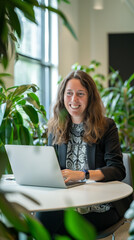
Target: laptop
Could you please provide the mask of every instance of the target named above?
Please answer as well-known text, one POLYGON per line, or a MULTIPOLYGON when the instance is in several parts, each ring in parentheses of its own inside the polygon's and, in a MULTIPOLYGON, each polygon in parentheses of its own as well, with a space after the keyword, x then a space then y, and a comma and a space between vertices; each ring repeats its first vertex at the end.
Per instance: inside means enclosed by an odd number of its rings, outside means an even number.
POLYGON ((46 187, 66 188, 75 186, 81 184, 85 183, 80 181, 78 182, 70 182, 67 184, 65 184, 61 171, 54 147, 50 146, 41 146, 21 145, 5 145, 6 150, 16 182, 21 185, 35 186, 46 187))

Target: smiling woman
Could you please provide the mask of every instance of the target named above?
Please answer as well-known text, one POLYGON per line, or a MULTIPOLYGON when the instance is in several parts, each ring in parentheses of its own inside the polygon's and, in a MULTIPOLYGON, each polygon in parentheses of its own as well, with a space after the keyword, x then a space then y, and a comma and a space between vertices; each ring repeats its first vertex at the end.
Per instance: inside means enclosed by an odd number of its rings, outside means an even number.
MULTIPOLYGON (((70 181, 85 181, 90 178, 91 180, 100 181, 112 181, 117 180, 121 181, 125 176, 125 168, 122 161, 122 155, 119 142, 118 133, 115 123, 112 119, 106 118, 104 114, 104 108, 101 99, 94 81, 88 74, 79 70, 70 73, 60 84, 56 103, 54 107, 54 114, 48 123, 48 130, 49 136, 48 141, 48 145, 53 145, 56 151, 61 169, 61 171, 66 183, 70 181)), ((81 208, 76 209, 80 215, 82 213, 86 220, 92 223, 99 232, 111 226, 119 220, 124 214, 130 203, 128 198, 124 201, 117 202, 112 203, 98 204, 94 206, 81 208)), ((38 213, 37 216, 47 228, 48 228, 52 235, 57 233, 66 234, 66 231, 64 227, 64 211, 54 211, 56 212, 38 213)))
POLYGON ((72 122, 78 124, 82 122, 84 118, 84 117, 88 102, 88 93, 85 87, 83 87, 79 79, 72 79, 67 83, 64 95, 64 103, 66 108, 72 119, 72 122))
POLYGON ((97 139, 102 137, 107 127, 107 122, 104 116, 105 110, 95 83, 91 77, 83 71, 74 71, 69 73, 61 83, 59 89, 56 103, 54 107, 54 118, 51 118, 48 124, 49 133, 53 132, 54 137, 53 142, 60 144, 63 142, 68 142, 69 138, 69 131, 71 122, 75 123, 79 123, 83 121, 85 130, 83 137, 84 141, 94 143, 98 140, 97 139), (75 115, 75 120, 74 118, 75 115))

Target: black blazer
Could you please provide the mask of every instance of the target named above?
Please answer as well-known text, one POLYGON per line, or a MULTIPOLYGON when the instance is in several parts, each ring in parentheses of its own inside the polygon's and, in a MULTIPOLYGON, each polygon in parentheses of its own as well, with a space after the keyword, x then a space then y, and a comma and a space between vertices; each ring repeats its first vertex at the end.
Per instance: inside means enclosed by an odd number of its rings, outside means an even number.
MULTIPOLYGON (((108 125, 108 129, 107 130, 101 139, 95 144, 87 144, 87 157, 88 161, 89 169, 90 170, 100 169, 103 173, 105 178, 103 181, 109 181, 118 180, 120 181, 124 179, 126 175, 125 168, 123 164, 122 157, 122 155, 119 142, 118 131, 114 121, 112 119, 108 118, 107 119, 108 125)), ((66 164, 67 144, 62 143, 64 144, 58 145, 54 145, 58 158, 61 169, 65 169, 66 168, 66 164)), ((127 210, 132 200, 133 199, 129 197, 122 200, 114 202, 112 204, 117 210, 120 216, 123 216, 125 211, 127 210)), ((48 139, 48 145, 52 145, 52 135, 51 133, 48 139)))

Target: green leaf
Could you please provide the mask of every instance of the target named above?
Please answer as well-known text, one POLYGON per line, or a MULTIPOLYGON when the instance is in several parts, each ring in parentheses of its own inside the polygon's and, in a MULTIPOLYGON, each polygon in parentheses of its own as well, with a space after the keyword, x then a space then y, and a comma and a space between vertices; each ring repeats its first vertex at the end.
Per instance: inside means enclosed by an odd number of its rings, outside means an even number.
POLYGON ((38 222, 38 221, 27 214, 24 214, 27 224, 29 228, 29 231, 34 238, 36 239, 43 240, 51 240, 50 236, 48 232, 43 226, 44 225, 40 225, 42 224, 38 222))
POLYGON ((46 111, 43 105, 40 105, 40 110, 39 111, 43 116, 46 122, 47 122, 46 113, 46 111))
POLYGON ((116 97, 112 99, 111 108, 111 112, 115 111, 115 109, 120 98, 120 94, 116 94, 118 95, 116 97))
POLYGON ((16 0, 10 0, 11 4, 17 8, 18 8, 22 11, 26 18, 27 18, 31 21, 35 23, 36 23, 35 17, 35 13, 33 8, 33 4, 27 3, 26 1, 18 0, 20 1, 16 0))
MULTIPOLYGON (((27 234, 35 239, 46 240, 50 240, 50 236, 48 232, 39 221, 32 217, 26 208, 25 208, 19 204, 15 203, 12 203, 7 200, 2 192, 0 194, 0 208, 5 217, 6 217, 11 225, 12 225, 13 229, 15 229, 19 232, 22 232, 27 233, 27 234)), ((7 236, 8 234, 8 230, 4 225, 0 223, 1 228, 2 226, 3 232, 5 229, 7 236)), ((33 199, 28 196, 24 194, 23 195, 27 197, 31 200, 34 201, 34 199, 33 199)), ((10 238, 6 238, 8 239, 10 240, 10 238)), ((12 240, 15 238, 11 238, 12 240)), ((2 236, 1 234, 0 236, 2 236)))
POLYGON ((19 129, 20 140, 22 145, 30 145, 31 143, 31 139, 30 134, 28 130, 25 126, 21 125, 19 129))
POLYGON ((11 204, 1 192, 0 194, 0 208, 2 212, 13 226, 19 231, 28 232, 28 227, 25 221, 24 220, 23 218, 22 220, 21 214, 17 212, 15 208, 14 209, 12 202, 11 204))
POLYGON ((16 99, 14 99, 16 103, 15 104, 15 105, 22 106, 26 104, 26 100, 22 98, 24 97, 22 95, 20 98, 16 99))
POLYGON ((1 140, 0 138, 0 177, 3 176, 1 175, 5 173, 5 170, 9 163, 8 155, 7 155, 5 147, 2 141, 1 140))
POLYGON ((22 107, 25 112, 29 117, 33 124, 38 124, 39 122, 38 114, 36 110, 30 105, 26 105, 22 106, 22 107))
POLYGON ((3 101, 3 104, 6 100, 6 97, 4 93, 3 92, 3 88, 0 87, 0 98, 1 104, 3 101))
POLYGON ((23 125, 23 119, 21 114, 17 111, 15 111, 14 114, 13 119, 15 123, 15 124, 22 125, 23 125))
POLYGON ((8 65, 8 56, 6 46, 5 49, 5 53, 2 57, 1 60, 2 66, 3 64, 4 69, 6 69, 8 65))
POLYGON ((63 12, 58 9, 54 8, 50 6, 47 6, 40 4, 40 7, 43 9, 48 9, 48 10, 57 14, 62 18, 63 22, 63 23, 68 29, 72 35, 76 40, 78 39, 72 27, 68 21, 66 17, 63 13, 61 13, 63 12))
POLYGON ((100 78, 101 80, 105 80, 105 76, 102 74, 95 74, 93 77, 93 79, 95 79, 98 78, 96 79, 100 78))
POLYGON ((19 145, 22 143, 20 142, 19 129, 20 125, 16 124, 16 119, 13 119, 13 129, 14 127, 13 136, 13 143, 11 143, 15 145, 19 145))
POLYGON ((7 117, 9 114, 11 110, 12 106, 12 101, 11 100, 7 100, 6 103, 6 108, 4 117, 7 117))
POLYGON ((0 78, 7 77, 11 77, 12 75, 8 73, 0 73, 0 78))
POLYGON ((30 84, 26 85, 16 86, 16 88, 12 96, 15 97, 13 96, 17 96, 24 93, 28 90, 30 89, 34 92, 35 92, 39 89, 38 88, 35 84, 30 84))
POLYGON ((25 99, 37 109, 40 110, 40 103, 39 99, 37 95, 33 93, 28 93, 27 96, 28 94, 28 98, 25 99))
POLYGON ((10 25, 12 26, 12 30, 13 28, 16 32, 19 38, 21 38, 21 27, 20 22, 18 16, 14 10, 15 9, 10 6, 8 9, 9 17, 10 25))
POLYGON ((25 0, 23 1, 29 4, 31 4, 31 6, 37 6, 38 8, 39 5, 38 0, 25 0))
POLYGON ((65 213, 65 225, 68 231, 75 239, 80 240, 86 239, 87 240, 95 240, 96 238, 96 233, 94 227, 86 220, 75 211, 73 210, 66 210, 65 213))
POLYGON ((70 4, 70 1, 68 0, 57 0, 59 4, 60 3, 62 2, 60 1, 66 2, 64 3, 70 4))
POLYGON ((40 106, 40 102, 38 96, 36 94, 32 93, 28 93, 27 95, 32 99, 36 101, 37 105, 40 106))
POLYGON ((134 80, 134 72, 129 78, 129 79, 125 81, 124 86, 126 86, 128 89, 130 87, 130 83, 134 80))
POLYGON ((93 60, 92 59, 91 64, 93 64, 97 67, 101 65, 101 63, 95 60, 93 60))
POLYGON ((4 144, 7 144, 12 143, 13 137, 13 127, 12 120, 8 118, 7 118, 3 120, 1 125, 0 128, 0 136, 4 144))
MULTIPOLYGON (((73 70, 77 70, 78 64, 79 63, 76 63, 72 65, 71 69, 73 70)), ((63 79, 62 76, 61 78, 63 79)))
POLYGON ((71 240, 73 239, 67 236, 65 236, 61 235, 63 236, 56 235, 55 238, 55 240, 71 240))

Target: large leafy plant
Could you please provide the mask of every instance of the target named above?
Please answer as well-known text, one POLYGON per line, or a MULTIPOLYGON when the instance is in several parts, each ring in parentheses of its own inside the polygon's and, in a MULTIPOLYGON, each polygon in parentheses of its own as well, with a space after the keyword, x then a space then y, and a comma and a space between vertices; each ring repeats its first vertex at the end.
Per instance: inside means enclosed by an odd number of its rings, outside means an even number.
MULTIPOLYGON (((9 59, 8 52, 8 47, 10 44, 12 51, 14 48, 14 42, 18 40, 16 38, 21 39, 22 34, 21 27, 21 20, 19 16, 19 11, 29 20, 34 23, 37 24, 35 13, 35 7, 40 8, 44 10, 48 9, 48 11, 58 14, 63 21, 63 24, 66 26, 73 36, 73 37, 77 39, 76 35, 73 29, 63 12, 58 9, 54 8, 50 5, 48 5, 42 4, 42 1, 36 0, 3 0, 5 1, 0 1, 0 25, 1 23, 0 32, 0 58, 1 62, 5 68, 7 67, 9 59)), ((60 3, 62 1, 66 3, 70 3, 70 1, 68 0, 58 0, 56 1, 60 3)))
POLYGON ((45 120, 46 122, 46 112, 44 108, 40 103, 39 99, 36 93, 35 93, 38 89, 37 85, 31 84, 30 85, 26 85, 16 86, 9 88, 5 89, 7 88, 0 87, 0 113, 1 111, 0 118, 0 137, 3 143, 6 144, 24 144, 28 145, 30 144, 34 144, 34 141, 35 131, 38 135, 39 140, 40 138, 40 145, 41 143, 41 137, 40 126, 39 115, 41 115, 45 120))
POLYGON ((132 81, 134 80, 134 74, 133 74, 125 81, 123 81, 118 71, 116 71, 111 68, 112 72, 109 76, 109 87, 104 89, 101 93, 102 99, 106 108, 106 115, 114 119, 116 123, 118 128, 120 141, 122 150, 124 152, 133 152, 134 150, 134 85, 132 85, 132 81))
MULTIPOLYGON (((16 86, 10 88, 0 87, 0 139, 3 144, 12 144, 31 145, 35 144, 44 145, 47 141, 47 136, 46 129, 43 130, 43 122, 41 125, 39 116, 46 121, 46 112, 44 108, 40 103, 39 99, 36 93, 38 88, 35 84, 26 85, 16 86), (34 142, 36 138, 36 143, 34 142)), ((10 165, 7 161, 6 172, 9 173, 11 172, 10 165)))

